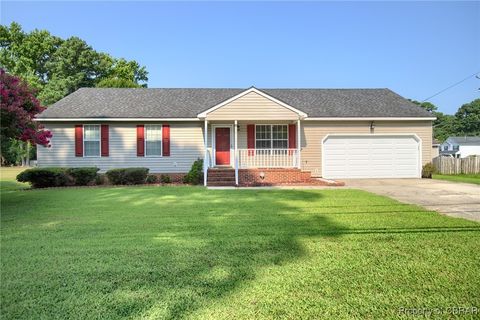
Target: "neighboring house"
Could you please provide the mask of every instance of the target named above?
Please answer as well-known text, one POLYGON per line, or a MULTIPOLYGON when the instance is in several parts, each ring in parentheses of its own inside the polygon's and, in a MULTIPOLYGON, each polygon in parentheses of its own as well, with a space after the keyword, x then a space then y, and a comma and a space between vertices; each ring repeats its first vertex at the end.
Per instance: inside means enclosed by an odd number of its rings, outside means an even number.
POLYGON ((480 136, 464 136, 462 137, 449 137, 441 144, 440 151, 441 154, 445 155, 449 154, 457 158, 463 158, 467 157, 471 155, 480 155, 480 136))
POLYGON ((53 134, 50 148, 38 147, 38 167, 61 166, 65 167, 98 166, 102 171, 122 167, 148 167, 152 173, 170 174, 176 180, 186 173, 197 158, 205 159, 205 184, 230 184, 285 183, 303 182, 311 177, 338 178, 420 178, 422 165, 432 160, 432 122, 435 118, 428 112, 388 89, 257 89, 252 87, 247 89, 119 89, 83 88, 60 100, 37 117, 53 134), (223 175, 215 168, 226 168, 223 175))

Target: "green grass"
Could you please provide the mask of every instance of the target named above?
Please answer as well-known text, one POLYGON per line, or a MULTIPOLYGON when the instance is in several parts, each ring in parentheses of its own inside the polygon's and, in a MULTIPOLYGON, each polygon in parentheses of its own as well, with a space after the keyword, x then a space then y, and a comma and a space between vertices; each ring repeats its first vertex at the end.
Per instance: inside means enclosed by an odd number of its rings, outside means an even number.
POLYGON ((476 184, 480 185, 480 174, 467 174, 449 175, 435 174, 431 177, 434 179, 446 180, 448 181, 459 182, 476 184))
POLYGON ((28 184, 17 182, 16 179, 17 174, 26 169, 27 169, 27 167, 23 168, 21 167, 1 167, 0 170, 0 190, 4 191, 7 190, 16 190, 24 188, 28 188, 29 186, 28 184))
POLYGON ((480 224, 444 216, 362 191, 345 189, 333 190, 208 190, 198 187, 150 187, 80 188, 49 190, 14 190, 10 187, 1 193, 1 319, 182 319, 306 319, 397 318, 399 307, 427 307, 480 306, 480 224))

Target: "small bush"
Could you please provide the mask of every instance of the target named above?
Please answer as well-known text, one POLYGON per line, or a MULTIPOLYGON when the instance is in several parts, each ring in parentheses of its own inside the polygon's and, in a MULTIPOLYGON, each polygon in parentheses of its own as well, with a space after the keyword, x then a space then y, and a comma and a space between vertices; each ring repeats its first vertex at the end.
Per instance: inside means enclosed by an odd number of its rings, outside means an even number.
POLYGON ((432 178, 432 174, 435 172, 435 168, 431 162, 429 162, 424 165, 422 169, 422 178, 432 178))
POLYGON ((146 183, 150 184, 154 184, 158 182, 158 179, 156 175, 150 174, 149 174, 146 179, 146 183))
POLYGON ((106 176, 107 176, 111 184, 119 185, 142 184, 146 182, 147 177, 149 169, 147 168, 122 168, 118 169, 113 169, 106 172, 106 176))
POLYGON ((149 170, 148 168, 128 168, 126 169, 125 170, 125 181, 127 185, 134 184, 141 184, 145 183, 149 170))
POLYGON ((167 184, 171 183, 171 177, 167 175, 161 175, 160 179, 162 183, 167 184))
POLYGON ((31 168, 24 171, 17 175, 16 179, 20 182, 27 182, 31 184, 35 188, 58 187, 67 185, 70 180, 66 172, 66 168, 31 168))
POLYGON ((66 173, 71 177, 72 177, 75 185, 79 186, 83 186, 87 185, 95 180, 97 173, 100 169, 96 167, 84 167, 82 168, 71 168, 67 169, 66 173))
POLYGON ((191 169, 183 179, 184 183, 196 184, 200 184, 203 180, 203 160, 201 159, 197 159, 192 165, 191 169))
POLYGON ((114 185, 118 185, 125 184, 125 177, 124 179, 125 173, 125 169, 110 169, 112 170, 108 170, 105 174, 107 177, 110 183, 114 185))

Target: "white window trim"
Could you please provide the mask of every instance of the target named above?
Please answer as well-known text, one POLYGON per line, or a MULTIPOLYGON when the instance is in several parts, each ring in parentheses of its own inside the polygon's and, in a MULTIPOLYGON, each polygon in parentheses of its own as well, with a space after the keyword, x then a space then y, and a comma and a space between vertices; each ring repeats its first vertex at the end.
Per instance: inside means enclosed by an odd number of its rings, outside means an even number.
MULTIPOLYGON (((254 131, 255 139, 255 149, 261 149, 280 150, 284 148, 273 148, 273 126, 286 126, 287 128, 287 140, 286 138, 287 144, 287 148, 285 149, 290 149, 288 148, 289 142, 289 129, 288 124, 255 124, 255 133, 254 131), (270 126, 271 128, 271 138, 270 136, 271 147, 269 148, 257 148, 257 143, 256 145, 257 139, 256 134, 257 130, 257 126, 270 126)), ((267 139, 259 139, 262 141, 267 141, 267 139)), ((283 140, 285 139, 281 139, 279 140, 283 140)))
POLYGON ((92 158, 100 158, 102 153, 101 138, 101 129, 100 124, 83 124, 82 127, 82 133, 83 153, 83 157, 92 158), (99 131, 99 136, 98 143, 99 141, 99 154, 97 155, 91 155, 87 156, 86 154, 85 141, 96 141, 98 140, 87 140, 85 139, 85 135, 86 129, 85 131, 85 126, 94 126, 98 127, 99 131))
POLYGON ((144 127, 144 153, 145 157, 154 158, 159 158, 163 157, 163 124, 145 124, 144 127), (154 126, 160 126, 160 144, 161 146, 160 151, 160 155, 148 155, 147 150, 147 128, 154 126))

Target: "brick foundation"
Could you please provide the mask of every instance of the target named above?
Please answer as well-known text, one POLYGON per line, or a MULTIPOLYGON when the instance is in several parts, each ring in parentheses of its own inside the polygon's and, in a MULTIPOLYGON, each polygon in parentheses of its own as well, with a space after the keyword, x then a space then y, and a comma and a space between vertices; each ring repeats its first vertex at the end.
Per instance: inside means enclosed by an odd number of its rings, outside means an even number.
POLYGON ((239 185, 244 186, 264 186, 286 184, 309 184, 312 182, 311 173, 308 171, 302 171, 298 169, 280 168, 260 168, 258 169, 239 169, 239 185), (263 180, 261 176, 263 172, 263 180))

